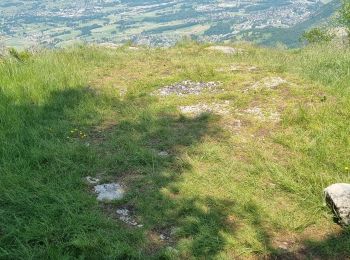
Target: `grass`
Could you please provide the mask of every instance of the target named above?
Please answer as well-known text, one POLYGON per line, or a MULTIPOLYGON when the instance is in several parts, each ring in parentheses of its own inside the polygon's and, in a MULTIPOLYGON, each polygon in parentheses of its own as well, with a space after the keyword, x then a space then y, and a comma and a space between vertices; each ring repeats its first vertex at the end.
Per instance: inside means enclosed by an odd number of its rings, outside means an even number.
POLYGON ((316 46, 298 50, 265 49, 249 45, 239 45, 245 52, 232 56, 206 50, 204 45, 185 42, 169 49, 147 49, 131 50, 126 47, 111 49, 84 46, 61 50, 40 52, 21 61, 7 56, 0 64, 0 259, 36 259, 40 258, 65 259, 77 258, 98 259, 193 259, 272 258, 303 257, 344 258, 350 254, 350 238, 348 229, 342 229, 333 222, 330 210, 324 206, 322 192, 325 187, 335 182, 349 182, 350 132, 350 88, 350 51, 327 46, 316 46), (159 97, 151 95, 159 87, 186 79, 197 81, 223 81, 223 92, 183 97, 159 97), (126 198, 114 203, 98 203, 91 189, 83 179, 88 175, 100 177, 104 182, 118 181, 126 187, 126 198), (217 102, 230 100, 230 114, 222 116, 208 113, 197 117, 182 115, 176 108, 181 105, 217 102), (270 76, 279 76, 289 81, 275 90, 242 91, 255 82, 270 76), (130 208, 143 228, 132 228, 119 221, 114 211, 121 206, 130 208), (266 117, 277 110, 281 115, 281 121, 262 120, 243 111, 255 107, 261 108, 266 117), (231 72, 227 70, 233 63, 258 67, 257 71, 231 72), (165 158, 158 155, 158 151, 167 151, 170 155, 165 158), (171 238, 165 241, 158 238, 163 233, 171 238), (233 125, 241 120, 241 128, 233 125))

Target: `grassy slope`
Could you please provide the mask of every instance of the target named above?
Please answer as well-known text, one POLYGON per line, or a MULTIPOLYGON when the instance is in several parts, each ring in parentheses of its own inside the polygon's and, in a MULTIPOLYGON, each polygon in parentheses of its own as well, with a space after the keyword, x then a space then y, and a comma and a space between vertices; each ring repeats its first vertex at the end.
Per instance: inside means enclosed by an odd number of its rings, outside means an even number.
POLYGON ((323 46, 294 51, 286 51, 240 46, 246 50, 243 54, 232 56, 210 52, 202 45, 183 43, 171 49, 142 49, 138 51, 123 48, 116 50, 88 47, 40 53, 24 62, 6 58, 0 65, 0 259, 25 258, 140 258, 166 256, 170 258, 212 258, 298 256, 302 255, 340 258, 350 254, 350 234, 332 222, 332 215, 323 204, 322 189, 333 182, 350 182, 349 172, 344 168, 349 166, 350 101, 350 52, 323 46), (221 80, 225 91, 219 94, 205 94, 193 97, 178 97, 160 98, 150 95, 157 87, 186 79, 208 81, 221 80), (99 205, 83 178, 88 175, 98 176, 105 181, 119 181, 127 187, 127 196, 123 201, 109 205, 99 205), (208 103, 220 100, 231 100, 232 113, 223 117, 210 114, 195 118, 180 115, 177 105, 208 103), (273 91, 241 92, 248 85, 270 75, 283 77, 291 83, 273 91), (139 229, 127 227, 117 220, 114 212, 118 205, 127 205, 145 226, 139 229), (266 111, 281 111, 282 122, 262 121, 240 112, 250 107, 259 107, 266 111), (245 64, 259 67, 258 72, 218 72, 217 68, 228 68, 232 64, 245 64), (243 122, 240 130, 229 128, 237 118, 243 122), (160 233, 171 234, 171 241, 165 242, 159 239, 160 233), (169 158, 160 158, 157 153, 164 150, 171 152, 169 158), (119 95, 125 87, 128 91, 126 96, 119 95), (280 246, 287 246, 287 250, 281 250, 280 246))

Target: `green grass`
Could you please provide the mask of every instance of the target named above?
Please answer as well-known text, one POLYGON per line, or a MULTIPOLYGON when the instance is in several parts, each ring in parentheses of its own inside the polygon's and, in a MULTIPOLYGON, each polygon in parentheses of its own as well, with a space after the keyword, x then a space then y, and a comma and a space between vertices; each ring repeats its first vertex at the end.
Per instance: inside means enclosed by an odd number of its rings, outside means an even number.
POLYGON ((130 50, 126 47, 114 50, 94 47, 79 47, 63 50, 41 52, 22 61, 9 57, 0 61, 0 259, 69 259, 73 258, 102 259, 197 259, 267 258, 304 256, 308 257, 343 258, 350 254, 350 238, 348 230, 339 228, 332 220, 332 214, 323 202, 322 189, 335 182, 350 182, 350 172, 344 169, 350 166, 350 87, 350 51, 329 46, 316 46, 294 51, 258 48, 250 45, 238 46, 245 50, 242 54, 231 56, 205 50, 206 46, 186 42, 169 49, 150 49, 130 50), (158 87, 187 79, 198 81, 222 81, 224 92, 182 97, 159 97, 151 95, 158 87), (126 187, 126 197, 121 201, 109 204, 100 204, 83 178, 90 175, 99 177, 104 181, 118 181, 126 187), (206 114, 196 117, 181 115, 177 106, 230 100, 230 114, 224 116, 206 114), (247 86, 268 76, 280 76, 290 82, 274 90, 243 92, 247 86), (118 220, 114 211, 120 206, 127 206, 144 226, 140 228, 129 227, 118 220), (262 121, 241 111, 258 106, 265 112, 278 111, 281 115, 281 122, 262 121), (254 65, 260 69, 253 72, 218 71, 219 68, 229 68, 231 64, 254 65), (160 241, 159 234, 171 234, 171 241, 160 241), (232 123, 239 119, 243 122, 240 129, 232 129, 232 123), (158 151, 168 151, 171 156, 164 158, 158 156, 158 151), (126 95, 121 95, 123 89, 128 89, 126 95), (279 247, 288 244, 287 251, 279 247))

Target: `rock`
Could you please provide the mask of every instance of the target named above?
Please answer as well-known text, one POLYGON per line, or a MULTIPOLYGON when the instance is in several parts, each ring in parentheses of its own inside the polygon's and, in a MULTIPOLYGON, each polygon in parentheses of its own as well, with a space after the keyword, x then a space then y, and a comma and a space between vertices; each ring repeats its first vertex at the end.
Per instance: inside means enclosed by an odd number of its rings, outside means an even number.
POLYGON ((107 42, 103 43, 100 43, 99 46, 106 48, 113 49, 117 49, 121 47, 123 45, 107 42))
POLYGON ((86 180, 89 184, 94 184, 94 185, 99 183, 101 181, 97 178, 94 178, 90 176, 88 176, 87 175, 86 180))
POLYGON ((228 68, 220 68, 216 70, 219 72, 253 72, 258 70, 258 68, 254 66, 244 65, 237 64, 233 64, 228 68))
POLYGON ((97 200, 102 201, 109 201, 118 200, 122 199, 124 195, 124 191, 120 184, 116 183, 112 183, 108 184, 96 185, 94 188, 96 193, 98 193, 98 195, 97 200))
POLYGON ((186 106, 180 106, 179 109, 183 114, 187 114, 197 116, 201 115, 203 113, 211 113, 221 115, 225 115, 229 114, 229 106, 230 102, 229 101, 225 101, 225 103, 221 103, 203 104, 204 103, 194 105, 186 106))
POLYGON ((324 190, 325 195, 327 204, 330 206, 338 218, 340 223, 344 225, 350 225, 350 184, 342 183, 339 183, 331 185, 324 190))
POLYGON ((144 226, 143 225, 138 223, 137 222, 131 215, 129 210, 125 208, 119 208, 121 209, 117 209, 116 213, 117 213, 120 220, 126 224, 131 226, 135 226, 140 228, 144 226))
POLYGON ((240 53, 241 51, 241 50, 236 49, 232 47, 226 46, 210 46, 212 47, 208 47, 207 50, 211 50, 221 52, 227 54, 233 54, 240 53))
POLYGON ((243 111, 246 114, 254 116, 257 119, 264 121, 269 120, 269 121, 278 122, 281 120, 281 116, 280 113, 276 112, 274 112, 264 113, 262 109, 258 107, 252 107, 254 108, 249 108, 243 111))
POLYGON ((255 83, 251 86, 246 89, 245 88, 245 92, 251 90, 270 89, 275 89, 281 85, 284 84, 289 83, 284 79, 283 79, 280 77, 267 77, 258 82, 255 83))
POLYGON ((160 151, 158 154, 158 156, 163 157, 168 157, 169 155, 170 154, 166 151, 160 151))
POLYGON ((158 90, 156 94, 160 95, 161 96, 178 95, 178 96, 194 94, 194 95, 198 95, 205 91, 213 92, 216 91, 218 86, 222 85, 222 83, 220 82, 194 82, 190 80, 186 80, 181 82, 166 86, 165 86, 158 90))

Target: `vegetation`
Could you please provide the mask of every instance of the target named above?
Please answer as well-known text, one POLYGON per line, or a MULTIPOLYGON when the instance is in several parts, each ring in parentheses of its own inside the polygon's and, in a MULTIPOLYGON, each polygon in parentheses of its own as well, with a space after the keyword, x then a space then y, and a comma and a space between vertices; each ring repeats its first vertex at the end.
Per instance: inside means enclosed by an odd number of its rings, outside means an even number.
POLYGON ((312 46, 299 50, 277 50, 259 48, 249 45, 237 46, 244 51, 236 55, 227 55, 207 50, 207 46, 186 42, 169 49, 130 49, 126 47, 115 49, 88 46, 54 51, 45 51, 20 59, 9 56, 0 63, 0 259, 69 259, 73 258, 104 259, 145 259, 149 258, 182 259, 222 259, 266 257, 305 257, 344 258, 350 254, 350 235, 348 230, 339 228, 332 220, 332 213, 323 204, 322 189, 335 182, 349 182, 350 112, 350 51, 335 49, 329 46, 312 46), (159 97, 151 94, 162 86, 188 79, 199 81, 223 81, 222 92, 190 96, 159 97), (88 175, 100 177, 104 182, 118 181, 127 188, 126 198, 116 203, 100 204, 84 179, 88 175), (222 116, 208 113, 197 117, 182 115, 177 106, 201 103, 222 102, 229 100, 230 113, 222 116), (116 217, 115 210, 122 206, 130 208, 143 227, 139 228, 127 226, 116 217), (288 82, 275 89, 245 90, 266 77, 281 77, 288 82), (264 115, 260 118, 244 112, 253 107, 260 107, 264 115), (232 64, 244 67, 255 66, 256 70, 229 71, 232 64), (281 121, 268 120, 269 112, 279 112, 281 121), (169 157, 159 157, 158 151, 168 151, 169 157), (158 239, 161 233, 171 237, 166 240, 158 239))
POLYGON ((334 37, 334 36, 329 33, 326 29, 318 28, 315 28, 303 33, 302 37, 307 43, 312 44, 326 43, 331 41, 334 37))
POLYGON ((348 30, 350 33, 350 2, 347 0, 343 0, 342 7, 340 10, 340 21, 348 30))

